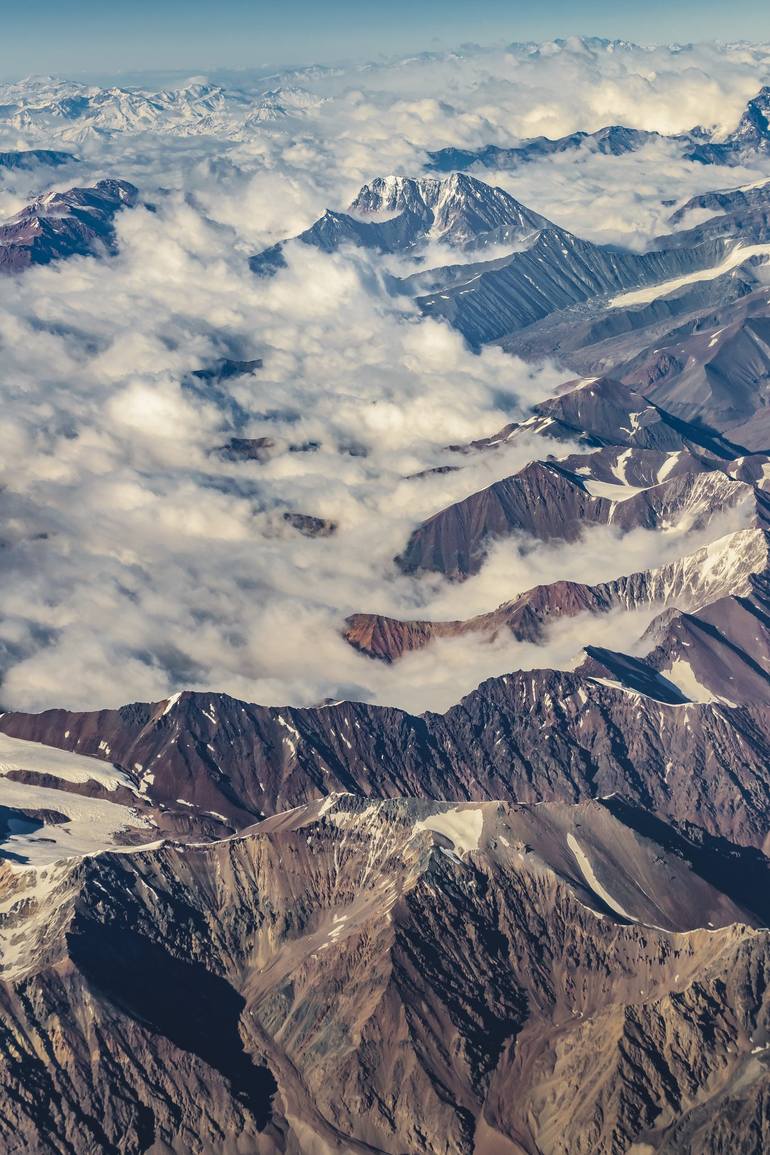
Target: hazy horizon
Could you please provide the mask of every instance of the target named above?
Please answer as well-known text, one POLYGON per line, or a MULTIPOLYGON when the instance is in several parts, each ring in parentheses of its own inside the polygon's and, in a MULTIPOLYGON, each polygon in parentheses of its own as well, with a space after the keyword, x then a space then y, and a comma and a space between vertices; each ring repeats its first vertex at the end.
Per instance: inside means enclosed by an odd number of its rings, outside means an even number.
POLYGON ((36 5, 34 23, 25 10, 5 13, 0 56, 0 77, 7 81, 33 74, 49 74, 97 81, 129 76, 172 75, 249 70, 257 73, 307 65, 375 61, 395 55, 451 50, 466 42, 492 47, 514 42, 588 36, 628 40, 643 44, 715 41, 759 43, 770 36, 770 9, 756 0, 748 0, 737 10, 711 0, 699 5, 683 4, 674 9, 659 0, 623 11, 607 0, 558 1, 536 11, 524 4, 482 0, 471 9, 453 0, 427 0, 417 8, 403 0, 394 0, 385 8, 365 12, 347 0, 338 0, 321 8, 304 0, 292 0, 282 5, 244 0, 225 0, 215 8, 201 0, 169 0, 159 5, 143 0, 106 7, 91 0, 82 0, 76 16, 51 0, 36 5))

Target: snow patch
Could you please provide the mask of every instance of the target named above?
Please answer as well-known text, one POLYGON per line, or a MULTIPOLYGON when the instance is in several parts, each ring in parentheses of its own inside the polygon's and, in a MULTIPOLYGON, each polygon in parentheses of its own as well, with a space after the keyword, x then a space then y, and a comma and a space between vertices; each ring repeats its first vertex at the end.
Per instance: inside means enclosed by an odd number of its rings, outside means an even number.
POLYGON ((621 917, 632 922, 638 921, 631 915, 614 899, 608 893, 598 880, 588 858, 575 837, 570 832, 567 836, 567 843, 576 860, 586 882, 591 890, 611 909, 621 917))
POLYGON ((592 479, 584 482, 584 487, 592 496, 605 498, 615 502, 624 502, 650 487, 644 486, 631 486, 627 484, 606 482, 592 479))
POLYGON ((172 695, 167 701, 161 716, 162 717, 168 714, 174 707, 181 697, 181 691, 172 695))
POLYGON ((478 849, 483 827, 483 811, 478 807, 471 806, 463 809, 457 808, 437 813, 416 823, 414 827, 414 834, 427 830, 443 835, 451 840, 459 854, 478 849))
POLYGON ((613 298, 608 302, 611 308, 625 307, 648 303, 690 284, 714 279, 738 267, 752 258, 770 256, 770 244, 762 244, 746 245, 738 244, 727 255, 720 264, 684 275, 661 283, 625 293, 613 298))
POLYGON ((5 779, 0 784, 0 803, 11 808, 36 811, 43 810, 57 812, 66 816, 66 822, 47 824, 28 833, 11 833, 3 842, 4 850, 21 860, 25 864, 38 867, 69 858, 81 857, 119 846, 118 835, 128 828, 151 830, 150 824, 130 808, 106 800, 77 795, 50 788, 33 786, 5 779))
MULTIPOLYGON (((34 742, 0 734, 0 777, 5 777, 11 770, 24 770, 52 775, 64 781, 80 783, 95 781, 107 789, 113 790, 122 785, 136 793, 134 785, 128 776, 101 759, 83 755, 34 742)), ((0 781, 0 802, 2 802, 4 785, 0 781)))
POLYGON ((687 697, 696 702, 711 702, 717 700, 715 695, 706 687, 700 683, 691 665, 686 659, 677 658, 673 663, 670 669, 664 672, 666 677, 678 687, 687 697))

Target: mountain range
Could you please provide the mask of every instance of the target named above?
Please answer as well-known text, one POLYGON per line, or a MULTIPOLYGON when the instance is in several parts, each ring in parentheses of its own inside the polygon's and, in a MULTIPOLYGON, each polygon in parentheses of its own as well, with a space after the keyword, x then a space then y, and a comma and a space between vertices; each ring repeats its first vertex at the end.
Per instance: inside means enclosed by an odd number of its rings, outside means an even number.
POLYGON ((20 83, 0 85, 0 107, 7 127, 34 139, 56 136, 60 139, 76 142, 129 134, 169 134, 175 136, 218 136, 232 139, 247 138, 263 125, 300 119, 322 104, 324 98, 287 78, 287 83, 267 87, 258 84, 255 91, 244 92, 205 81, 193 80, 181 87, 149 91, 143 88, 89 85, 46 77, 34 78, 20 83))
MULTIPOLYGON (((58 707, 0 713, 0 1148, 35 1155, 620 1155, 756 1155, 770 1148, 770 358, 770 181, 708 190, 669 206, 668 230, 643 249, 584 240, 475 174, 593 150, 611 156, 666 144, 706 168, 770 156, 770 89, 763 88, 727 137, 702 128, 674 137, 619 126, 518 145, 432 149, 424 173, 372 176, 345 210, 331 209, 295 237, 235 258, 254 293, 276 288, 307 245, 321 252, 307 276, 363 250, 381 276, 382 308, 409 301, 408 324, 451 336, 469 357, 515 355, 534 371, 548 357, 558 386, 475 441, 449 444, 417 473, 410 453, 392 463, 408 494, 451 472, 461 497, 407 508, 403 538, 384 579, 401 589, 450 591, 463 616, 397 616, 365 603, 339 622, 339 648, 377 671, 510 642, 513 669, 485 680, 445 711, 409 711, 360 699, 270 706, 199 688, 94 711, 58 707), (469 592, 496 558, 507 589, 502 603, 477 612, 469 592), (615 576, 575 579, 571 562, 609 541, 615 576), (522 585, 521 573, 546 550, 568 576, 522 585)), ((221 419, 204 427, 211 478, 259 494, 262 481, 294 476, 328 436, 344 465, 367 452, 335 431, 251 436, 249 405, 272 413, 271 345, 247 355, 220 342, 221 355, 177 376, 178 394, 221 419)), ((209 82, 156 93, 45 81, 7 87, 0 101, 11 126, 88 125, 99 132, 213 132, 235 98, 209 82)), ((146 196, 134 183, 108 177, 88 186, 42 191, 0 228, 0 270, 23 278, 31 266, 118 255, 117 222, 146 196)), ((269 83, 238 103, 241 128, 310 114, 317 101, 300 86, 269 83)), ((334 516, 288 509, 279 518, 309 553, 353 541, 343 507, 334 516)), ((73 162, 66 150, 0 153, 0 169, 37 173, 73 162)), ((233 561, 227 544, 215 556, 224 571, 233 561)))
MULTIPOLYGON (((380 178, 365 186, 345 213, 329 211, 297 240, 329 252, 346 245, 408 256, 419 266, 421 248, 431 241, 447 247, 446 263, 390 279, 393 293, 413 296, 424 315, 448 320, 475 347, 499 341, 511 352, 543 355, 545 350, 562 352, 561 332, 565 327, 582 348, 592 343, 601 324, 623 335, 665 312, 671 323, 695 305, 739 292, 735 279, 743 278, 742 294, 757 283, 753 270, 770 255, 767 218, 769 185, 749 193, 740 189, 724 194, 733 212, 721 203, 712 218, 693 229, 658 238, 653 246, 642 252, 586 241, 535 213, 506 192, 462 173, 443 178, 380 178), (485 257, 484 248, 505 246, 508 254, 485 257)), ((251 267, 258 275, 271 275, 286 259, 280 244, 252 257, 251 267)))
POLYGON ((735 129, 722 138, 716 138, 708 129, 698 126, 688 133, 665 136, 658 132, 627 128, 621 125, 611 125, 592 132, 578 131, 556 139, 541 136, 523 141, 512 149, 491 145, 473 150, 462 150, 450 147, 429 153, 429 168, 439 172, 474 169, 509 170, 530 162, 551 156, 578 151, 595 152, 603 155, 618 156, 634 152, 648 145, 668 140, 680 150, 684 159, 707 165, 738 165, 759 154, 766 155, 770 150, 770 86, 764 86, 747 105, 735 129))

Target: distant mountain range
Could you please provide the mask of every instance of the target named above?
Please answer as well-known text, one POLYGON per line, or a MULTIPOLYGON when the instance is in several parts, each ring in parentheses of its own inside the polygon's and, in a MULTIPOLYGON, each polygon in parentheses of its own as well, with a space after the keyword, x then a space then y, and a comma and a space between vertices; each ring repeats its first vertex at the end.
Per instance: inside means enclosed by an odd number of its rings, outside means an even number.
POLYGON ((492 145, 472 150, 448 148, 429 153, 428 170, 440 172, 451 172, 457 170, 485 169, 494 170, 513 170, 526 163, 565 153, 571 153, 579 150, 592 151, 602 155, 617 156, 635 152, 649 143, 666 139, 657 133, 614 125, 592 132, 579 131, 560 138, 553 139, 542 136, 523 141, 521 145, 508 148, 492 145))
POLYGON ((679 147, 684 158, 706 165, 739 165, 758 155, 770 154, 770 87, 765 86, 748 104, 735 130, 722 139, 716 139, 708 129, 697 127, 689 133, 665 136, 660 133, 611 125, 594 132, 575 132, 559 138, 538 137, 522 141, 518 146, 507 148, 492 145, 472 150, 445 148, 429 154, 429 169, 441 172, 472 169, 513 170, 527 163, 555 155, 580 151, 616 156, 634 152, 650 144, 667 141, 679 147))
POLYGON ((39 167, 60 167, 72 163, 77 163, 77 159, 73 154, 64 151, 44 149, 27 149, 11 151, 0 152, 0 169, 9 169, 34 170, 39 167))
POLYGON ((139 88, 103 87, 47 78, 41 78, 15 84, 0 85, 0 106, 5 126, 25 134, 58 135, 75 141, 80 136, 137 133, 167 133, 175 135, 243 136, 264 124, 302 117, 323 103, 323 98, 306 88, 289 83, 264 89, 257 95, 206 82, 192 82, 179 89, 166 89, 154 92, 139 88))
MULTIPOLYGON (((247 139, 256 131, 300 121, 318 111, 331 97, 316 90, 318 81, 334 75, 334 69, 295 69, 271 76, 266 84, 244 78, 245 86, 219 84, 197 78, 178 88, 153 89, 116 85, 101 87, 46 76, 0 85, 0 106, 4 126, 19 133, 77 140, 136 133, 166 133, 176 136, 207 136, 238 140, 247 139)), ((613 123, 592 131, 581 130, 553 138, 542 136, 523 139, 510 146, 483 143, 473 148, 448 147, 427 151, 427 170, 442 173, 464 170, 509 170, 553 156, 594 152, 609 156, 620 156, 666 141, 686 159, 702 165, 739 165, 770 152, 770 86, 765 86, 748 102, 734 129, 725 134, 708 125, 669 135, 613 123)), ((609 51, 642 50, 634 46, 585 38, 577 48, 579 57, 593 56, 599 59, 609 51)), ((542 53, 543 46, 518 46, 512 51, 530 62, 542 53)), ((570 56, 570 42, 555 42, 557 51, 570 56)))

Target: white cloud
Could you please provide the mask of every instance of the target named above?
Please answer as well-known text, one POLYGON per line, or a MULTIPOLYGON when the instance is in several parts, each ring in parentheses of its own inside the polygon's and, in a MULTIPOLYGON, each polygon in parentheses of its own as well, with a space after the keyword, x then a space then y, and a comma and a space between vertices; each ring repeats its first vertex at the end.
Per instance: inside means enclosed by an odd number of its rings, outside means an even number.
POLYGON ((9 705, 35 707, 61 702, 80 707, 160 695, 182 683, 233 689, 258 697, 312 700, 341 679, 364 686, 367 664, 339 639, 342 618, 358 606, 382 600, 403 610, 421 599, 415 581, 397 577, 391 560, 419 519, 520 466, 540 449, 532 443, 494 455, 457 456, 442 447, 492 432, 560 381, 554 370, 533 371, 494 349, 474 356, 454 331, 418 316, 382 291, 375 263, 362 254, 331 258, 299 246, 285 272, 269 282, 252 277, 234 235, 210 224, 181 197, 162 198, 155 214, 137 209, 120 220, 121 256, 112 262, 77 260, 0 282, 0 336, 6 353, 3 468, 5 524, 16 542, 2 557, 6 577, 0 599, 8 669, 2 694, 9 705), (263 356, 264 370, 226 385, 247 416, 241 434, 273 437, 282 451, 265 465, 224 463, 210 453, 233 433, 212 389, 192 392, 181 385, 185 375, 227 351, 237 356, 263 356), (282 522, 283 509, 329 517, 340 525, 335 538, 310 541, 282 522), (459 463, 461 471, 407 481, 404 476, 443 462, 459 463), (289 452, 287 446, 314 442, 316 452, 289 452))
MULTIPOLYGON (((520 134, 592 129, 615 120, 670 132, 699 120, 732 122, 768 73, 764 50, 583 53, 574 48, 535 58, 485 50, 294 80, 328 98, 291 120, 241 128, 218 120, 213 133, 83 133, 80 125, 8 126, 2 143, 75 148, 84 161, 77 169, 2 177, 0 213, 15 211, 33 192, 112 175, 134 180, 154 207, 126 211, 119 219, 120 257, 110 261, 76 260, 0 281, 3 550, 0 554, 0 647, 5 705, 22 708, 111 706, 133 698, 159 698, 183 686, 220 689, 265 702, 306 702, 348 694, 417 707, 447 705, 485 676, 526 663, 565 662, 594 622, 574 624, 536 651, 512 642, 449 641, 387 669, 353 652, 340 637, 342 618, 357 609, 409 616, 469 616, 557 575, 596 580, 662 560, 656 535, 627 536, 621 554, 613 536, 598 530, 569 551, 542 547, 522 557, 513 542, 496 546, 481 574, 461 587, 400 576, 392 562, 418 521, 555 448, 536 440, 463 457, 444 448, 492 433, 558 386, 562 376, 552 365, 536 371, 490 347, 477 357, 447 326, 420 318, 410 302, 385 293, 379 263, 360 251, 330 257, 302 246, 289 246, 289 267, 272 280, 258 280, 248 271, 248 254, 311 223, 326 206, 344 207, 362 182, 383 171, 419 172, 427 148, 513 143, 520 134), (265 359, 261 372, 196 392, 182 386, 189 373, 224 356, 265 359), (224 463, 210 452, 234 434, 274 439, 275 455, 264 463, 224 463), (335 537, 306 539, 282 519, 287 509, 331 519, 339 525, 335 537), (408 475, 445 464, 463 468, 407 481, 408 475)), ((519 199, 581 233, 638 242, 663 227, 666 198, 705 189, 714 176, 660 146, 628 158, 557 159, 498 177, 519 199)))

